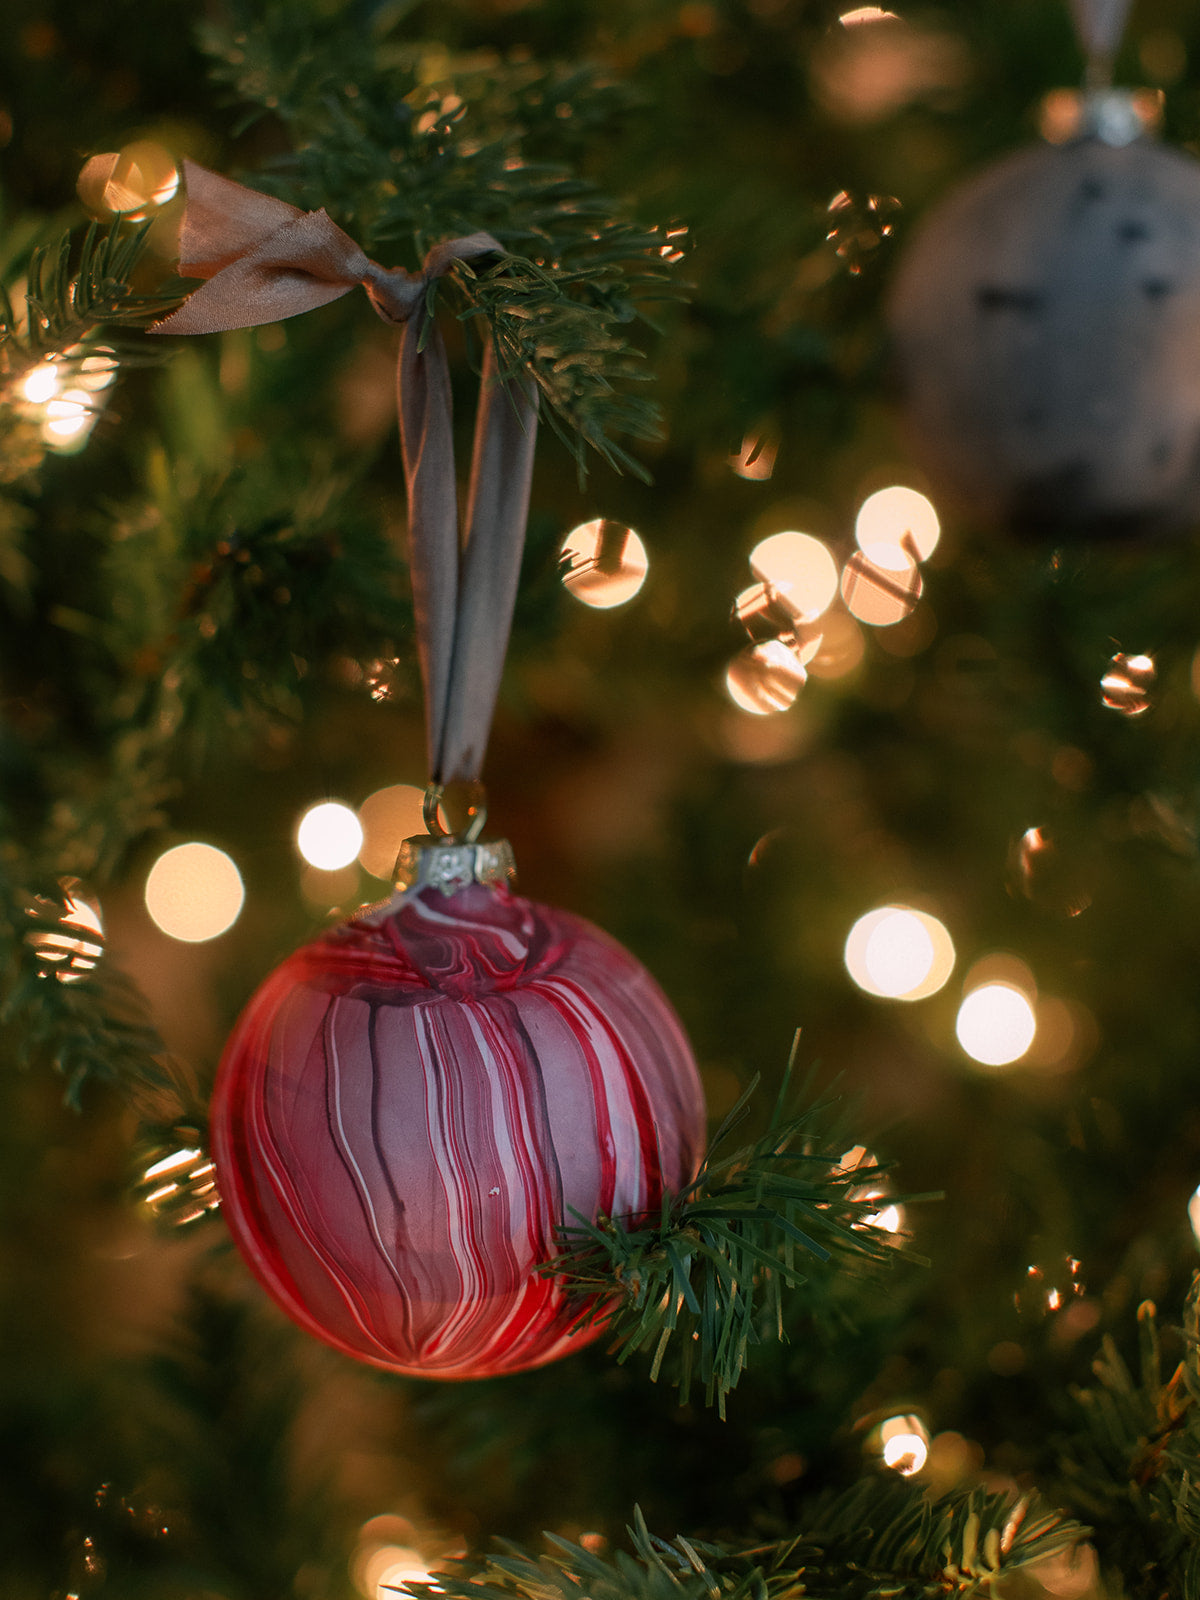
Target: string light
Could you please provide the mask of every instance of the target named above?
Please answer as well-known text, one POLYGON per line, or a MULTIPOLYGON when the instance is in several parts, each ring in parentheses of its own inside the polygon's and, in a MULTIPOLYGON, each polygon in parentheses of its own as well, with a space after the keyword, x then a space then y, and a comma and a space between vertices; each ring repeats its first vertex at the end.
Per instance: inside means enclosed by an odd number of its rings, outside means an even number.
POLYGON ((579 525, 568 534, 561 548, 560 571, 563 584, 578 600, 595 609, 609 609, 630 601, 642 588, 648 572, 648 558, 644 543, 636 532, 620 522, 602 518, 579 525))
POLYGON ((1029 996, 1013 984, 1002 981, 991 981, 971 990, 965 997, 959 1009, 956 1021, 956 1036, 967 1055, 981 1064, 991 1066, 1011 1065, 1025 1055, 1035 1039, 1037 1024, 1035 1008, 1029 996))
POLYGON ((400 784, 385 787, 368 796, 359 808, 358 817, 363 833, 362 844, 358 852, 358 861, 366 871, 375 877, 390 881, 401 844, 405 839, 426 833, 423 814, 424 790, 416 786, 400 784))
POLYGON ((99 903, 85 896, 77 880, 65 879, 59 884, 64 893, 63 906, 39 896, 28 909, 29 916, 52 919, 52 926, 36 926, 26 935, 27 942, 35 951, 44 976, 52 975, 61 983, 78 983, 94 969, 104 952, 105 937, 103 920, 99 903))
POLYGON ((893 485, 872 493, 863 502, 856 517, 855 536, 859 547, 869 553, 873 545, 888 544, 907 549, 920 561, 926 561, 937 546, 940 536, 940 522, 932 502, 920 492, 905 486, 893 485))
POLYGON ((750 554, 749 563, 756 576, 779 593, 799 620, 811 623, 827 609, 838 591, 839 574, 834 558, 825 544, 810 535, 788 530, 773 535, 759 542, 750 554))
POLYGON ((39 423, 43 442, 58 453, 71 453, 81 448, 94 427, 104 403, 98 396, 114 382, 117 372, 117 361, 113 352, 104 348, 76 345, 55 359, 40 362, 27 372, 17 386, 19 408, 28 416, 39 423))
POLYGON ((31 370, 24 379, 21 385, 21 392, 25 400, 33 405, 43 405, 56 395, 58 389, 59 371, 57 364, 43 362, 31 370))
POLYGON ((919 1473, 925 1465, 929 1452, 929 1434, 923 1422, 914 1414, 895 1415, 882 1423, 878 1431, 878 1439, 884 1464, 904 1477, 912 1477, 919 1473))
POLYGON ((142 1175, 138 1188, 141 1200, 156 1217, 182 1227, 219 1208, 220 1198, 217 1189, 214 1162, 197 1146, 183 1146, 152 1163, 142 1175))
POLYGON ((737 476, 750 481, 767 481, 772 477, 779 446, 778 441, 757 433, 746 433, 738 454, 729 456, 730 467, 737 476))
POLYGON ((908 906, 890 905, 875 909, 859 918, 851 929, 844 948, 844 963, 853 981, 866 992, 884 998, 911 1001, 927 998, 943 987, 954 969, 956 954, 949 932, 936 917, 908 906))
POLYGON ((226 932, 236 922, 245 900, 244 884, 235 862, 224 851, 200 842, 189 842, 170 848, 156 860, 147 878, 144 893, 145 907, 157 927, 170 938, 189 943, 207 942, 226 932))
POLYGON ((725 684, 730 699, 741 709, 756 715, 769 715, 787 710, 794 702, 807 677, 805 668, 798 655, 781 640, 774 639, 744 648, 727 668, 725 684))
POLYGON ((887 627, 903 621, 914 609, 922 593, 923 580, 916 562, 908 550, 897 544, 878 542, 852 554, 844 567, 841 579, 841 594, 847 609, 861 622, 878 627, 887 627))
POLYGON ((1156 676, 1156 667, 1153 658, 1147 655, 1118 653, 1113 656, 1106 672, 1101 680, 1101 699, 1106 707, 1129 717, 1142 715, 1150 708, 1152 691, 1156 676))
POLYGON ((351 1577, 364 1600, 396 1600, 397 1595, 403 1595, 405 1583, 414 1582, 429 1586, 440 1593, 442 1588, 433 1581, 429 1561, 418 1549, 405 1541, 412 1538, 415 1530, 406 1518, 385 1514, 371 1519, 360 1528, 358 1543, 350 1563, 351 1577))
POLYGON ((820 619, 821 633, 819 647, 807 667, 811 676, 829 680, 836 680, 850 675, 861 663, 865 654, 865 642, 862 630, 841 606, 832 606, 820 619))
POLYGON ((118 217, 128 221, 142 221, 173 199, 179 188, 180 176, 173 157, 164 147, 153 141, 139 139, 117 152, 105 152, 91 157, 84 166, 77 181, 77 193, 86 210, 97 220, 105 221, 118 217))
POLYGON ((302 816, 297 828, 296 843, 301 856, 312 866, 325 871, 335 871, 355 861, 363 844, 363 828, 353 810, 341 802, 327 801, 310 807, 302 816))
MULTIPOLYGON (((905 1208, 898 1203, 890 1201, 876 1211, 865 1215, 854 1226, 860 1229, 875 1229, 897 1237, 903 1233, 906 1219, 905 1208)), ((834 1170, 834 1174, 849 1174, 862 1169, 869 1172, 878 1166, 876 1157, 861 1144, 844 1152, 834 1170)), ((888 1199, 886 1179, 877 1178, 864 1186, 848 1190, 848 1198, 855 1201, 879 1201, 888 1199)))

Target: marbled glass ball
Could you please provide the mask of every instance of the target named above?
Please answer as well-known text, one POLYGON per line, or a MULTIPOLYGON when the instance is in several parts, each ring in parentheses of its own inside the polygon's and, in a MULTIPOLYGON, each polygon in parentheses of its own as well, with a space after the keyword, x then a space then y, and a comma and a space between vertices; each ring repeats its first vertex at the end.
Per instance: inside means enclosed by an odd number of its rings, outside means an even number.
POLYGON ((555 1231, 572 1216, 644 1217, 694 1178, 702 1156, 705 1118, 698 1073, 678 1018, 646 970, 616 942, 579 917, 531 903, 506 889, 472 884, 449 897, 432 887, 417 888, 305 945, 272 973, 249 1001, 222 1058, 212 1106, 212 1145, 224 1213, 240 1250, 257 1277, 293 1321, 350 1356, 406 1374, 451 1379, 476 1378, 540 1366, 600 1336, 602 1324, 571 1334, 581 1306, 536 1269, 556 1254, 555 1231))

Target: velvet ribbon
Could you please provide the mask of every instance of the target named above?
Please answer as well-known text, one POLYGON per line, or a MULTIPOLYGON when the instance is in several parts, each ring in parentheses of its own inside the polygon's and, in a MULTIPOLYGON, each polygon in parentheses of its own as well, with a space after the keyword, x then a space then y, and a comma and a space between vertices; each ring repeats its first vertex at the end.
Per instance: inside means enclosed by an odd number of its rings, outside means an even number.
POLYGON ((452 425, 450 377, 444 342, 427 309, 430 285, 458 262, 503 250, 491 234, 477 233, 433 246, 417 276, 377 265, 322 210, 308 213, 185 161, 187 200, 181 236, 180 273, 209 280, 151 332, 167 334, 200 334, 263 325, 325 305, 362 284, 381 318, 403 326, 398 367, 398 401, 409 516, 410 558, 418 650, 425 689, 429 769, 435 784, 480 777, 511 624, 527 516, 538 415, 531 383, 500 380, 491 341, 486 345, 475 433, 464 543, 460 546, 452 425))
POLYGON ((1120 44, 1130 6, 1130 0, 1070 0, 1078 35, 1091 62, 1108 68, 1120 44))

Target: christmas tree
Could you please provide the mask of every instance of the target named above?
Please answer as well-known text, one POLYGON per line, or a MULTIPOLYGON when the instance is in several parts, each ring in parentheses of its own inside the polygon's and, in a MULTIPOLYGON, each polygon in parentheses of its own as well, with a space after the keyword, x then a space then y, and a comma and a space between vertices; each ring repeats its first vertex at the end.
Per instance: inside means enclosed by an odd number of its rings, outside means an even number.
MULTIPOLYGON (((1200 643, 1190 346, 1200 23, 1182 0, 1113 5, 954 0, 889 9, 799 0, 485 0, 88 8, 14 0, 0 75, 0 930, 4 1363, 0 1367, 0 1593, 15 1600, 373 1600, 422 1583, 461 1599, 1200 1595, 1200 1310, 1191 1286, 1200 1217, 1195 1071, 1200 643), (631 953, 589 1027, 617 1029, 643 963, 687 1028, 707 1103, 707 1152, 689 1145, 688 1060, 667 1007, 640 998, 642 1051, 671 1055, 676 1112, 643 1107, 640 1200, 571 1209, 522 1286, 550 1307, 563 1347, 447 1382, 402 1359, 357 1361, 312 1294, 293 1307, 255 1254, 232 1158, 215 1172, 208 1111, 223 1047, 252 992, 297 949, 344 949, 343 922, 387 900, 402 841, 430 827, 474 848, 472 768, 427 750, 420 657, 430 652, 414 371, 449 377, 463 503, 475 408, 490 398, 501 464, 476 472, 476 504, 536 453, 512 632, 486 762, 488 829, 512 841, 522 897, 596 923, 631 953), (996 164, 1027 145, 1038 171, 1091 162, 1062 206, 1026 177, 1000 197, 996 164), (316 228, 341 265, 270 255, 290 227, 316 228), (209 203, 259 231, 196 253, 209 203), (942 206, 958 185, 975 198, 959 271, 942 206)), ((469 1188, 491 1159, 469 1137, 453 1169, 469 1188)))

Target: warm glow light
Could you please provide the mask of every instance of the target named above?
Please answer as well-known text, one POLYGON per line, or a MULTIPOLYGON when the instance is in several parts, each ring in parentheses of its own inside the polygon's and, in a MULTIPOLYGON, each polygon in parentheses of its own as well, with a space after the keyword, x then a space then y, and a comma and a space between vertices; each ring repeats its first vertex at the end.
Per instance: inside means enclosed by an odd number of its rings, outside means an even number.
POLYGON ((1112 657, 1107 671, 1101 680, 1101 698, 1105 706, 1127 716, 1139 716, 1149 709, 1156 676, 1156 666, 1153 658, 1147 655, 1118 653, 1112 657))
POLYGON ((363 832, 363 842, 358 854, 358 861, 371 876, 390 881, 400 848, 405 839, 426 833, 423 813, 424 791, 417 786, 398 784, 375 791, 360 806, 358 816, 363 832))
POLYGON ((1036 1036, 1036 1013, 1030 998, 1018 988, 1003 982, 989 982, 971 991, 963 1000, 956 1021, 956 1034, 963 1049, 974 1060, 984 1065, 1001 1066, 1016 1062, 1028 1051, 1036 1036))
POLYGON ((923 581, 917 564, 907 550, 896 544, 874 543, 852 555, 847 562, 841 577, 841 595, 847 608, 860 622, 877 627, 890 627, 904 620, 914 609, 922 593, 923 581))
POLYGON ((371 1600, 395 1600, 408 1580, 427 1584, 432 1580, 428 1568, 417 1551, 401 1546, 383 1545, 367 1555, 362 1565, 363 1588, 371 1600))
MULTIPOLYGON (((101 391, 111 385, 117 376, 118 364, 115 356, 110 350, 83 357, 79 364, 76 381, 82 389, 92 393, 101 391)), ((80 347, 75 347, 75 351, 70 353, 77 353, 80 347)))
POLYGON ((912 488, 896 485, 879 490, 867 497, 860 508, 856 521, 855 536, 860 548, 869 553, 871 545, 890 544, 906 549, 918 561, 926 560, 937 546, 940 535, 940 523, 934 507, 927 497, 912 488))
POLYGON ((837 593, 839 577, 836 561, 825 544, 810 535, 793 531, 784 531, 764 539, 750 552, 749 563, 756 576, 773 587, 801 621, 812 621, 828 608, 837 593))
POLYGON ((729 456, 729 463, 735 474, 744 479, 752 481, 766 481, 772 477, 779 446, 778 441, 755 433, 747 433, 744 437, 739 454, 729 456))
POLYGON ((855 8, 839 16, 840 23, 844 26, 854 26, 886 20, 899 20, 897 14, 872 5, 855 8))
POLYGON ((787 710, 794 702, 806 679, 806 671, 799 655, 780 640, 775 639, 749 646, 737 655, 727 669, 725 683, 727 694, 739 708, 755 715, 769 715, 787 710))
POLYGON ((820 620, 821 635, 819 648, 807 667, 811 675, 820 678, 835 680, 849 675, 861 664, 865 653, 865 641, 861 630, 855 620, 839 606, 834 606, 820 620))
POLYGON ((643 542, 637 533, 620 522, 601 518, 579 525, 569 533, 560 550, 560 571, 564 586, 578 599, 592 608, 607 609, 626 603, 642 589, 648 570, 648 556, 643 542))
POLYGON ((84 206, 94 217, 104 220, 116 215, 131 221, 143 220, 174 197, 179 187, 179 174, 172 154, 154 141, 138 140, 118 152, 107 152, 90 157, 77 179, 77 191, 84 206))
POLYGON ((869 1215, 863 1219, 864 1225, 875 1228, 896 1236, 903 1231, 905 1216, 904 1208, 900 1204, 892 1203, 877 1212, 869 1215))
POLYGON ((944 985, 953 969, 956 954, 947 929, 937 918, 912 908, 894 905, 881 907, 857 919, 847 939, 843 958, 852 980, 866 992, 884 998, 912 1001, 928 997, 944 985))
POLYGON ((140 1198, 156 1215, 178 1226, 184 1226, 219 1208, 220 1198, 217 1189, 214 1163, 199 1148, 183 1147, 154 1162, 143 1174, 139 1186, 140 1198))
POLYGON ((907 1478, 921 1472, 928 1458, 929 1436, 924 1424, 915 1415, 889 1417, 881 1426, 879 1432, 883 1459, 886 1465, 907 1478))
POLYGON ((1190 1198, 1187 1209, 1189 1220, 1198 1245, 1200 1245, 1200 1185, 1190 1198))
POLYGON ((154 863, 146 882, 144 895, 147 911, 158 928, 170 937, 183 942, 198 943, 216 938, 233 926, 244 904, 245 890, 237 866, 225 852, 204 843, 190 842, 169 849, 154 863))
POLYGON ((296 839, 300 854, 311 865, 325 871, 333 871, 347 866, 355 860, 363 843, 363 829, 353 810, 340 802, 330 801, 315 805, 305 812, 298 825, 296 839))
POLYGON ((58 367, 52 363, 44 363, 38 365, 26 376, 21 385, 21 392, 26 401, 36 405, 44 404, 56 395, 58 383, 58 367))
POLYGON ((73 440, 89 427, 93 419, 91 397, 84 391, 73 389, 64 392, 61 396, 49 400, 46 405, 43 432, 48 438, 59 440, 73 440))
MULTIPOLYGON (((52 973, 62 983, 79 982, 94 969, 104 953, 104 927, 99 905, 68 888, 69 883, 78 891, 78 881, 70 878, 59 885, 66 890, 62 913, 55 928, 39 927, 30 932, 28 939, 45 974, 52 973)), ((50 903, 39 899, 38 904, 49 910, 50 903)), ((31 914, 37 915, 37 907, 30 907, 31 914)))

